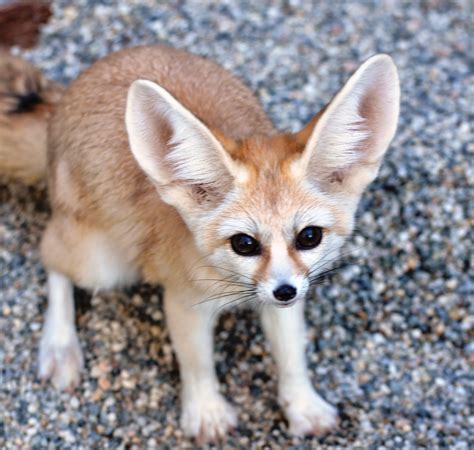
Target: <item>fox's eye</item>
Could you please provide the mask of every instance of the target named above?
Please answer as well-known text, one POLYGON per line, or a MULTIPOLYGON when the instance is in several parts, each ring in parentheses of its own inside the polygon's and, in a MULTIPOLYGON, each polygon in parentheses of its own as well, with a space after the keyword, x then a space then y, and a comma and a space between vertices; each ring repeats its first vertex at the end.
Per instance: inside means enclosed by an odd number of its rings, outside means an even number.
POLYGON ((234 252, 242 256, 255 256, 261 254, 260 244, 257 240, 250 236, 242 233, 234 235, 230 239, 232 248, 234 252))
POLYGON ((300 250, 306 250, 314 248, 320 244, 323 235, 323 231, 321 227, 313 226, 309 226, 300 231, 296 238, 296 248, 300 250))

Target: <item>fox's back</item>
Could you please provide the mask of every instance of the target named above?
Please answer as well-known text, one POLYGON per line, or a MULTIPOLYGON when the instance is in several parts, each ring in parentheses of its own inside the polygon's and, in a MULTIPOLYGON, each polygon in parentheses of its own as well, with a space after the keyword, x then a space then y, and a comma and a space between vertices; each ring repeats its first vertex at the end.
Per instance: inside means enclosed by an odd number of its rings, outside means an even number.
POLYGON ((145 201, 152 196, 160 203, 151 184, 139 168, 130 151, 125 126, 125 112, 127 93, 132 82, 138 79, 152 80, 162 86, 211 129, 215 129, 236 140, 256 134, 271 134, 273 130, 271 123, 250 90, 235 77, 213 62, 186 52, 161 46, 143 46, 115 53, 91 66, 69 87, 50 122, 48 155, 50 196, 53 209, 72 212, 76 215, 92 216, 113 221, 118 205, 123 209, 130 205, 137 206, 137 202, 145 201))

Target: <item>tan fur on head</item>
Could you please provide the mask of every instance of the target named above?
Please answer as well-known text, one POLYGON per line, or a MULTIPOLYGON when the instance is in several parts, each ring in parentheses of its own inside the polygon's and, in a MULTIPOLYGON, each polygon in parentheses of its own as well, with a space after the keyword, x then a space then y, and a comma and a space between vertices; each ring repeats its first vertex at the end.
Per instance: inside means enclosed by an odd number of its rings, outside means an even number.
POLYGON ((47 122, 55 105, 60 99, 62 92, 62 87, 56 83, 46 80, 40 71, 24 60, 14 56, 5 51, 0 51, 0 174, 29 184, 34 183, 44 177, 46 168, 47 122))
POLYGON ((281 283, 292 279, 302 297, 307 293, 308 277, 315 265, 335 256, 345 237, 352 231, 353 215, 361 193, 376 175, 382 158, 395 131, 398 115, 399 91, 396 69, 388 55, 378 55, 365 62, 330 103, 298 134, 257 135, 234 140, 218 130, 215 134, 164 89, 150 81, 138 81, 132 84, 128 96, 126 122, 132 152, 139 165, 156 185, 163 200, 176 208, 192 231, 200 252, 207 255, 214 265, 251 278, 258 287, 260 301, 272 301, 272 291, 281 283), (262 247, 261 255, 251 258, 237 257, 229 245, 231 236, 244 233, 258 240, 262 247), (296 235, 307 226, 316 226, 324 229, 324 237, 320 245, 311 251, 294 251, 296 235), (208 201, 203 203, 194 196, 197 188, 208 201))

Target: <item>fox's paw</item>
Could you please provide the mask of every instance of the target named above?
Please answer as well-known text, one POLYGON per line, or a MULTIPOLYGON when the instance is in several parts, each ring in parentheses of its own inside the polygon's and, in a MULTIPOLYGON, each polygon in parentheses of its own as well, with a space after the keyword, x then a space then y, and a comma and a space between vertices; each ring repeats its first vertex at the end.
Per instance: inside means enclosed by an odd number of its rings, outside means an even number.
POLYGON ((284 410, 289 423, 289 432, 294 435, 303 437, 308 435, 317 436, 321 436, 337 427, 339 421, 338 416, 337 409, 328 403, 323 399, 312 389, 302 391, 296 394, 293 392, 289 395, 280 398, 280 402, 284 410))
POLYGON ((235 428, 237 424, 237 417, 233 409, 227 401, 219 393, 214 393, 197 399, 196 397, 183 400, 183 409, 181 419, 181 426, 186 435, 193 437, 201 444, 212 442, 214 443, 224 440, 228 432, 235 428))
POLYGON ((54 387, 59 390, 72 391, 79 383, 80 377, 80 373, 83 367, 83 359, 82 352, 77 337, 75 333, 67 339, 55 337, 45 332, 40 342, 39 359, 39 377, 45 381, 50 379, 54 387))

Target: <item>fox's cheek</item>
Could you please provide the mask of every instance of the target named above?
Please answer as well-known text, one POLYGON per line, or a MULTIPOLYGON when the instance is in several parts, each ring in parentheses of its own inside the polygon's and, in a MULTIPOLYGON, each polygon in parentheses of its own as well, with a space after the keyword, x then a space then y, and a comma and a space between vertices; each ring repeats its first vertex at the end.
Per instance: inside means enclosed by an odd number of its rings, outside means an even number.
POLYGON ((228 277, 239 281, 246 282, 255 283, 256 281, 255 275, 258 270, 260 260, 260 256, 253 256, 247 257, 238 255, 232 250, 230 245, 224 245, 215 250, 210 257, 212 264, 220 271, 223 278, 228 277))
POLYGON ((258 273, 261 260, 261 256, 248 257, 244 257, 236 255, 235 254, 234 258, 228 258, 233 261, 237 270, 243 279, 244 278, 246 282, 258 283, 258 273))

